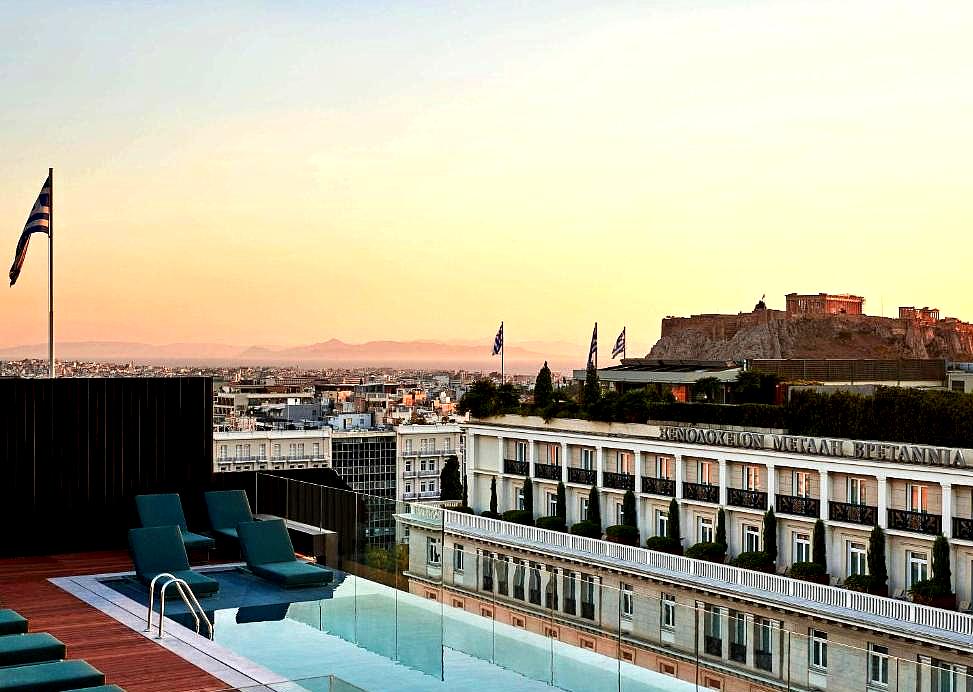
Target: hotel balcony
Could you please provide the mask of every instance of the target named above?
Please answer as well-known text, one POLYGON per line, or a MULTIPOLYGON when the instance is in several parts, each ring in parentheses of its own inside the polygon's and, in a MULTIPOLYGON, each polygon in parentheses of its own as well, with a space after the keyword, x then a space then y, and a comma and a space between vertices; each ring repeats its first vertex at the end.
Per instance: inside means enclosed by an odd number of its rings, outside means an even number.
POLYGON ((528 476, 529 470, 529 465, 527 461, 522 461, 511 459, 504 459, 504 473, 513 475, 528 476))
POLYGON ((751 491, 734 488, 727 488, 727 501, 728 505, 735 507, 766 511, 768 496, 766 492, 756 491, 751 491))
POLYGON ((674 480, 662 478, 642 477, 642 486, 641 490, 643 493, 659 495, 669 497, 675 497, 676 485, 674 480))
POLYGON ((635 490, 635 479, 634 475, 623 473, 619 473, 603 471, 603 484, 605 487, 623 490, 635 490))
POLYGON ((587 485, 595 485, 597 478, 597 473, 595 469, 586 469, 578 467, 568 467, 568 482, 577 483, 587 485))
POLYGON ((888 509, 888 529, 901 530, 936 536, 942 531, 942 516, 934 514, 895 509, 888 509))
POLYGON ((537 479, 557 481, 561 481, 561 466, 556 464, 534 463, 534 477, 537 479))
POLYGON ((716 485, 701 484, 697 483, 683 482, 683 497, 688 500, 701 501, 715 504, 719 504, 720 487, 716 485))
POLYGON ((959 539, 973 541, 973 519, 954 517, 952 521, 953 525, 953 537, 959 539))
POLYGON ((820 500, 815 498, 777 494, 775 508, 776 512, 782 514, 788 514, 807 517, 817 519, 820 515, 820 500))
POLYGON ((876 525, 878 521, 878 508, 874 506, 847 503, 841 502, 829 501, 829 519, 832 521, 839 521, 870 526, 876 525))

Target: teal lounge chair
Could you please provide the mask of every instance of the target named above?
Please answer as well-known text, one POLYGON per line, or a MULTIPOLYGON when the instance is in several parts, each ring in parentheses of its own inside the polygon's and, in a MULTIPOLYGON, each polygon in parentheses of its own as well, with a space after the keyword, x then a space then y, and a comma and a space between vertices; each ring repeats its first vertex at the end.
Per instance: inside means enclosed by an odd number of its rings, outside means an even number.
POLYGON ((15 611, 8 609, 0 609, 0 635, 17 634, 26 633, 28 630, 28 620, 15 611))
POLYGON ((211 491, 204 494, 205 501, 213 533, 220 537, 232 539, 234 542, 238 541, 237 526, 242 522, 250 522, 254 520, 246 493, 241 490, 230 490, 228 491, 211 491))
POLYGON ((179 527, 186 549, 215 549, 215 540, 210 537, 190 532, 185 518, 179 494, 151 494, 135 496, 135 501, 142 527, 170 526, 174 525, 179 527))
POLYGON ((105 684, 105 675, 83 660, 62 660, 0 669, 0 692, 61 692, 65 690, 97 686, 105 684))
POLYGON ((0 637, 0 667, 16 666, 64 659, 66 655, 66 647, 62 642, 46 632, 11 634, 0 637))
POLYGON ((239 538, 244 557, 250 570, 258 576, 287 587, 321 586, 330 582, 334 574, 329 570, 297 559, 290 538, 283 520, 276 519, 264 521, 243 522, 238 525, 239 538))
MULTIPOLYGON (((198 597, 215 593, 219 587, 218 582, 211 578, 191 570, 186 551, 179 529, 175 526, 164 526, 132 529, 129 530, 129 545, 138 579, 148 586, 154 577, 162 573, 170 573, 175 577, 183 579, 198 597)), ((165 594, 171 598, 178 597, 177 589, 170 587, 165 594)))

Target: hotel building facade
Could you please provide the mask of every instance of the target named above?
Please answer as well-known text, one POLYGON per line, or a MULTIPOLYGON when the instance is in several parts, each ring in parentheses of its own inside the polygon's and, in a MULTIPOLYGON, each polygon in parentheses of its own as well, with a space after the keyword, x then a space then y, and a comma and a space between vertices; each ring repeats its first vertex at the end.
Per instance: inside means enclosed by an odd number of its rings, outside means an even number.
POLYGON ((495 481, 499 511, 522 508, 524 483, 533 482, 534 516, 554 515, 558 481, 567 487, 567 525, 585 519, 592 486, 599 492, 603 527, 621 522, 621 504, 627 489, 636 493, 641 540, 666 533, 671 499, 678 502, 684 547, 714 539, 720 507, 725 513, 729 556, 763 548, 762 517, 769 507, 777 514, 778 574, 767 574, 415 504, 401 519, 409 527, 411 588, 415 592, 573 644, 716 689, 887 690, 954 692, 973 690, 966 668, 973 665, 973 615, 910 603, 905 596, 912 583, 931 576, 932 542, 941 532, 950 542, 953 587, 962 610, 973 594, 973 450, 788 436, 779 431, 725 430, 505 416, 464 425, 470 503, 478 513, 488 509, 495 481), (875 524, 885 529, 890 599, 840 588, 847 576, 866 573, 869 536, 875 524), (830 586, 785 577, 789 565, 810 560, 814 523, 824 523, 830 586))

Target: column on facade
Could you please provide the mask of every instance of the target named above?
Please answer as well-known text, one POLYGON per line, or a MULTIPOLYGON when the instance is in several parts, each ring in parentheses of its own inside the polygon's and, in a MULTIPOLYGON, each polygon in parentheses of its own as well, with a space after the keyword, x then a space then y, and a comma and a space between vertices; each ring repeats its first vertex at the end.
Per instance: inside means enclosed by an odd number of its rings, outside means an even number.
POLYGON ((767 464, 767 485, 766 489, 768 500, 768 507, 775 507, 777 490, 777 474, 775 465, 771 464, 767 464))
POLYGON ((919 655, 916 676, 916 684, 915 689, 919 692, 931 692, 932 682, 932 660, 930 656, 919 655))
POLYGON ((683 485, 685 473, 683 455, 679 454, 674 455, 675 467, 675 499, 683 499, 683 485))
POLYGON ((941 512, 942 516, 942 533, 947 538, 952 538, 952 517, 953 513, 952 508, 952 485, 948 482, 941 482, 942 506, 941 512))
POLYGON ((561 463, 560 474, 561 472, 561 481, 566 485, 568 481, 568 468, 569 464, 568 453, 568 446, 566 442, 560 442, 561 458, 560 456, 561 463))
POLYGON ((888 514, 887 510, 888 496, 888 486, 887 479, 883 476, 879 476, 877 479, 878 494, 877 501, 878 525, 886 530, 888 523, 888 514))
POLYGON ((528 478, 533 479, 535 475, 536 451, 537 441, 533 439, 528 439, 527 444, 528 478))
POLYGON ((719 609, 721 640, 721 657, 724 661, 729 660, 729 644, 730 638, 729 615, 729 610, 726 606, 719 609))
POLYGON ((720 506, 725 507, 727 504, 727 490, 729 483, 729 479, 727 473, 727 460, 724 458, 718 458, 719 472, 718 483, 719 481, 719 502, 720 506))
POLYGON ((647 523, 642 516, 643 510, 643 504, 639 495, 642 489, 642 450, 635 450, 633 455, 634 459, 634 487, 636 507, 636 519, 639 530, 639 545, 643 545, 643 542, 648 535, 652 535, 646 529, 647 523))
MULTIPOLYGON (((502 514, 507 507, 505 501, 509 491, 508 487, 511 481, 503 475, 498 482, 497 495, 497 511, 502 514)), ((497 439, 497 446, 499 458, 499 473, 506 474, 504 438, 498 434, 497 439)))
POLYGON ((755 617, 751 614, 747 612, 744 616, 745 624, 745 635, 746 657, 745 665, 750 668, 755 667, 755 640, 754 636, 755 626, 755 617))
POLYGON ((827 470, 821 469, 819 472, 819 517, 826 522, 829 520, 830 486, 829 474, 827 470))
POLYGON ((596 483, 599 490, 603 487, 604 455, 604 447, 600 445, 596 447, 596 483))
POLYGON ((472 505, 478 507, 476 496, 476 487, 474 481, 475 477, 474 472, 476 460, 475 459, 475 445, 476 437, 474 433, 470 432, 467 437, 463 458, 464 472, 464 477, 466 478, 469 490, 473 493, 472 505))
POLYGON ((633 454, 634 472, 634 491, 637 493, 641 492, 642 464, 642 450, 635 450, 633 454))

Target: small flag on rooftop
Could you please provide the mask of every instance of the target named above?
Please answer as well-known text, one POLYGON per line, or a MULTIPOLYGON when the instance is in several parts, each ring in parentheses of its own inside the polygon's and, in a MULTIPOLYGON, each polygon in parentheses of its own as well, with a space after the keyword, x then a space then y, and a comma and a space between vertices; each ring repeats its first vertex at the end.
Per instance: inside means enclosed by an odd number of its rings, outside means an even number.
POLYGON ((596 321, 593 329, 589 351, 588 361, 588 365, 597 367, 598 332, 598 326, 596 321))
POLYGON ((612 358, 616 358, 620 354, 624 355, 626 347, 626 328, 624 327, 617 338, 612 351, 612 358))
POLYGON ((492 355, 497 355, 502 353, 503 349, 503 339, 504 341, 503 330, 504 332, 503 322, 501 322, 500 326, 495 338, 493 346, 492 355))
POLYGON ((15 284, 21 272, 25 259, 31 235, 35 233, 49 234, 50 228, 51 187, 52 183, 50 173, 34 204, 18 242, 13 263, 9 272, 10 286, 15 284))

